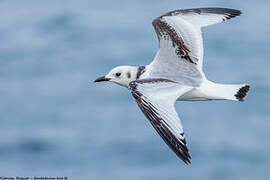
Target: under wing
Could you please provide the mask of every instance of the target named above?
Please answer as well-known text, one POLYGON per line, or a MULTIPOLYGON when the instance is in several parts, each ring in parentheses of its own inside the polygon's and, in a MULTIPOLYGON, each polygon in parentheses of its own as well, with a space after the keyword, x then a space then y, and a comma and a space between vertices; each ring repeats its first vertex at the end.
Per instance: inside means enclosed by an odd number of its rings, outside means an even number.
POLYGON ((192 89, 192 87, 182 86, 172 81, 165 79, 144 79, 130 82, 130 87, 132 94, 141 110, 152 125, 158 133, 163 139, 170 148, 174 151, 177 156, 187 164, 190 163, 191 158, 187 147, 185 138, 181 122, 176 111, 175 112, 174 104, 177 98, 188 91, 192 89))

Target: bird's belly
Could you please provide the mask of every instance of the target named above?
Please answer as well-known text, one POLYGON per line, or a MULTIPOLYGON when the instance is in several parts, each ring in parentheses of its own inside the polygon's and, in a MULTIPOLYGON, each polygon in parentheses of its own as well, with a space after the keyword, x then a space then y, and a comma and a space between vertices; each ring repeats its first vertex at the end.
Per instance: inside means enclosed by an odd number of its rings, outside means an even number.
POLYGON ((177 101, 207 101, 212 99, 208 99, 206 95, 205 97, 205 94, 200 91, 201 90, 197 88, 195 89, 194 89, 190 91, 189 91, 178 98, 177 101))

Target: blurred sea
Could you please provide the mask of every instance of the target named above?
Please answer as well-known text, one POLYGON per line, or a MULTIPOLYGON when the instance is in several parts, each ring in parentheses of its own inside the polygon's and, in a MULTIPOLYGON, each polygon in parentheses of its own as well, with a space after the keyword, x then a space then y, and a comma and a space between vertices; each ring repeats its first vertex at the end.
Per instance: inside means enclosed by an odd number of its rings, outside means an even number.
POLYGON ((65 176, 75 180, 103 180, 107 179, 126 180, 173 180, 184 179, 195 180, 199 179, 216 180, 270 180, 270 98, 268 94, 270 90, 270 25, 269 16, 270 0, 227 1, 207 0, 196 1, 178 0, 157 1, 153 0, 141 1, 73 0, 48 0, 44 1, 30 0, 0 0, 0 7, 0 139, 0 176, 65 176), (228 7, 243 10, 243 15, 227 22, 204 29, 204 43, 205 48, 204 71, 209 79, 221 83, 250 83, 252 89, 244 103, 225 101, 213 102, 179 102, 176 107, 184 126, 187 141, 192 157, 192 165, 185 166, 164 143, 140 111, 128 90, 113 84, 93 84, 94 79, 105 74, 112 68, 119 65, 145 65, 151 62, 158 48, 158 43, 151 22, 154 18, 171 10, 195 7, 209 7, 228 7))

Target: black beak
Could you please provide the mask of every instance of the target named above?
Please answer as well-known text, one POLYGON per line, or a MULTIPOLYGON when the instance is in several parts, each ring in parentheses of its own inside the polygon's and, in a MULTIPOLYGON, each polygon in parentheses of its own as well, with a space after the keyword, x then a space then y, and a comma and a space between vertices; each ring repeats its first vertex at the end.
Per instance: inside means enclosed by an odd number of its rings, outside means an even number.
POLYGON ((105 76, 98 78, 93 82, 97 82, 108 81, 110 80, 110 78, 106 78, 105 76))

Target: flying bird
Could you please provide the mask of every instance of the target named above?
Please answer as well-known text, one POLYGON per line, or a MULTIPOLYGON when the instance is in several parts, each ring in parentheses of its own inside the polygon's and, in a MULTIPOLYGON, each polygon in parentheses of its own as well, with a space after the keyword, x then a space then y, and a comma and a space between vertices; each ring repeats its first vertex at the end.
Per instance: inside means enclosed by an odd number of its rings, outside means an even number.
POLYGON ((132 66, 119 66, 113 69, 106 75, 95 80, 95 82, 110 81, 128 88, 131 92, 141 110, 161 137, 180 159, 188 165, 191 161, 191 157, 187 145, 182 125, 174 106, 175 101, 196 101, 219 100, 226 100, 243 101, 250 88, 249 84, 217 84, 207 79, 202 69, 203 61, 203 44, 201 28, 215 24, 220 23, 240 15, 241 11, 233 9, 221 8, 197 8, 193 9, 182 9, 169 12, 155 19, 152 23, 156 32, 159 42, 159 49, 154 59, 149 65, 136 67, 132 66))

